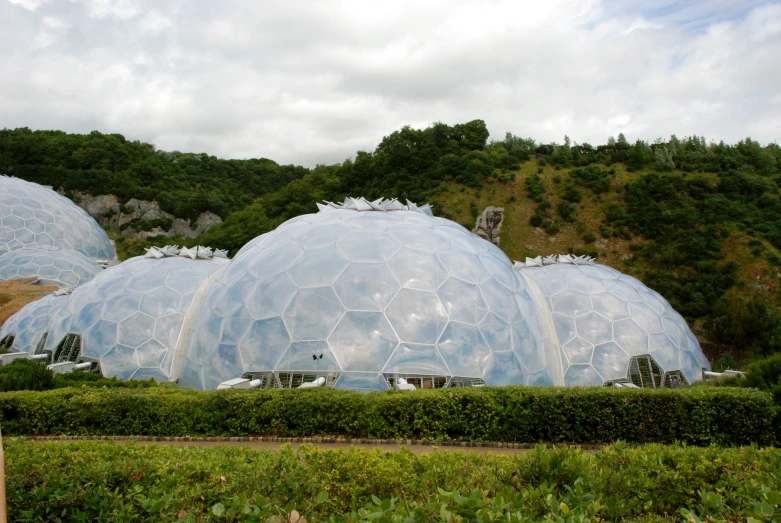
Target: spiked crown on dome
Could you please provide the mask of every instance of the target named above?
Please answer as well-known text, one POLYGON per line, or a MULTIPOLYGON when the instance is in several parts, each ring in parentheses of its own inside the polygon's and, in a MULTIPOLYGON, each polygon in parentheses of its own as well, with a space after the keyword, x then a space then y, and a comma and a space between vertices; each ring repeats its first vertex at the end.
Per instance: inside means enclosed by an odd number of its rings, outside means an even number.
POLYGON ((392 211, 411 211, 433 216, 430 204, 425 204, 420 206, 408 200, 406 204, 401 203, 396 199, 388 199, 380 198, 372 201, 368 201, 363 197, 356 198, 346 197, 343 203, 335 203, 328 201, 316 204, 320 212, 327 212, 333 210, 375 211, 383 212, 392 211))

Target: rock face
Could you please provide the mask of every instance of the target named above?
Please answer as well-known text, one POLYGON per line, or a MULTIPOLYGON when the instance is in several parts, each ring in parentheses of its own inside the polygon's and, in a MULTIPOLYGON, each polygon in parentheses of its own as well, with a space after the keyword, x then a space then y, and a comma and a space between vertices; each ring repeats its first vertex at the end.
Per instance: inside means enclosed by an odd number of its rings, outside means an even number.
POLYGON ((131 199, 126 204, 121 204, 115 195, 100 195, 94 196, 83 193, 74 193, 75 201, 102 225, 121 230, 123 235, 134 237, 143 238, 159 235, 170 237, 178 235, 188 238, 193 238, 203 233, 213 225, 222 222, 219 216, 209 211, 202 213, 194 223, 178 218, 162 210, 157 202, 131 199), (146 231, 137 231, 130 225, 133 220, 148 222, 156 220, 165 220, 171 223, 169 228, 158 226, 146 231))
POLYGON ((485 239, 497 245, 500 243, 500 231, 503 220, 504 208, 489 206, 477 218, 475 227, 472 232, 485 239))

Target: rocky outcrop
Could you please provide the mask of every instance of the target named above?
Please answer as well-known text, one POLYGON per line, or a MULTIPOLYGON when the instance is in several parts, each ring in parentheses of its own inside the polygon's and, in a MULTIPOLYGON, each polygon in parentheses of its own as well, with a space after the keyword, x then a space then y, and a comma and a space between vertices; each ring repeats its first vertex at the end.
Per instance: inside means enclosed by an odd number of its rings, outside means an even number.
POLYGON ((134 237, 143 238, 160 235, 168 237, 181 236, 188 238, 194 238, 205 232, 213 225, 222 222, 219 216, 209 211, 202 213, 194 223, 174 216, 162 210, 157 202, 140 200, 134 198, 122 205, 115 195, 100 195, 94 196, 82 193, 74 193, 74 201, 83 208, 101 224, 110 228, 121 230, 123 235, 134 237), (159 222, 149 230, 136 230, 132 225, 140 223, 159 222))
POLYGON ((500 243, 500 231, 503 220, 504 208, 489 206, 477 218, 475 227, 472 232, 485 239, 497 245, 500 243))

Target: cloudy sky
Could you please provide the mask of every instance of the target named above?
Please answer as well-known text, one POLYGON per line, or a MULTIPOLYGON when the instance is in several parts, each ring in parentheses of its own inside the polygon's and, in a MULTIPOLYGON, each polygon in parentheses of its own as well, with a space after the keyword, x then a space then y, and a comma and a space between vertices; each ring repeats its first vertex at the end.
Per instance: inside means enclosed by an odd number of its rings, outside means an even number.
POLYGON ((506 131, 546 142, 562 140, 565 132, 576 142, 604 143, 607 137, 623 131, 630 140, 694 134, 734 142, 748 135, 764 143, 781 140, 781 2, 742 0, 534 0, 318 0, 0 0, 0 127, 115 132, 171 150, 205 152, 228 158, 268 157, 279 162, 309 165, 339 162, 361 150, 372 150, 381 138, 404 125, 424 127, 438 120, 453 124, 479 118, 485 120, 493 138, 501 139, 506 131))

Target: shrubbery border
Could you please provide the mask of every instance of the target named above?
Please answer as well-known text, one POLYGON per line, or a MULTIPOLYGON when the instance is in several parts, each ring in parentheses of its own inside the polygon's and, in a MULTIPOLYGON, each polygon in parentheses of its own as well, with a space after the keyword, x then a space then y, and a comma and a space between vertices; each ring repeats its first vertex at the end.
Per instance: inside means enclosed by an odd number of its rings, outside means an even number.
POLYGON ((608 388, 511 387, 372 393, 326 389, 280 390, 233 390, 204 392, 171 387, 143 389, 61 389, 43 392, 10 392, 0 394, 0 427, 9 436, 59 435, 106 436, 229 436, 329 437, 406 440, 577 443, 597 444, 621 440, 631 443, 665 443, 680 442, 692 445, 774 445, 779 422, 771 395, 751 389, 698 387, 674 390, 639 390, 608 388))

